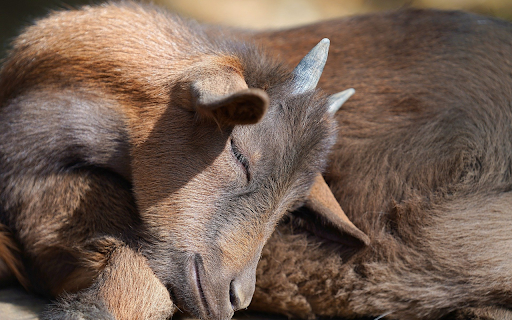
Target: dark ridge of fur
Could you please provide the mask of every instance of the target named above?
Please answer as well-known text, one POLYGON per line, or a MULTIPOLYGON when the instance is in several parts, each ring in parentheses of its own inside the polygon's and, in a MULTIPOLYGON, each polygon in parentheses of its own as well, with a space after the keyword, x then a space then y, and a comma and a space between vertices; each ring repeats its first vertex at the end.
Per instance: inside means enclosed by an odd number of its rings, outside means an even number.
POLYGON ((4 225, 0 224, 0 284, 8 283, 15 279, 27 290, 31 287, 27 278, 25 270, 20 257, 21 251, 12 236, 12 233, 4 225))
POLYGON ((339 133, 325 177, 342 208, 353 223, 371 238, 371 246, 345 258, 346 249, 332 250, 303 231, 290 229, 288 225, 281 226, 266 245, 258 271, 258 282, 253 304, 254 309, 280 312, 290 316, 306 318, 321 316, 361 317, 386 315, 385 319, 438 319, 444 317, 487 319, 510 318, 512 305, 512 267, 511 253, 512 203, 512 58, 512 25, 507 22, 465 13, 428 10, 404 10, 395 12, 330 21, 289 30, 265 32, 253 35, 262 45, 273 48, 293 65, 317 37, 331 38, 331 51, 319 85, 329 93, 353 86, 357 92, 337 114, 339 133))
POLYGON ((442 318, 444 320, 491 320, 495 319, 504 320, 508 320, 512 319, 512 313, 508 310, 501 308, 495 308, 490 307, 486 308, 470 308, 456 311, 442 318))

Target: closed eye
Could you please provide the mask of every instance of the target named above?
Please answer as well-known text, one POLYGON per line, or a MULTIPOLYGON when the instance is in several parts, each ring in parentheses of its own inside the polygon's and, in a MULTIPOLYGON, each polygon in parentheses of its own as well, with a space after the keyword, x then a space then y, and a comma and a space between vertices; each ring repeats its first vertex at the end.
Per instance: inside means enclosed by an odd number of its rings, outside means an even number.
POLYGON ((249 161, 248 160, 240 151, 234 142, 232 138, 231 140, 231 147, 232 153, 241 167, 243 169, 248 181, 250 181, 249 161))

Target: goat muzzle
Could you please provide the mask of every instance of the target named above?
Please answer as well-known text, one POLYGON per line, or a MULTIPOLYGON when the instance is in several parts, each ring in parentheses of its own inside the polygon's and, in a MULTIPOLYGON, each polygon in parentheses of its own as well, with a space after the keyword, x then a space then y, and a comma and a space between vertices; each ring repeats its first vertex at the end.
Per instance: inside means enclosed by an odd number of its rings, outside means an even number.
POLYGON ((222 271, 222 267, 214 269, 208 270, 201 254, 196 253, 193 258, 189 266, 189 279, 190 287, 194 297, 194 305, 189 308, 184 308, 190 311, 196 316, 204 320, 217 319, 230 319, 233 315, 235 311, 248 307, 254 293, 255 287, 255 271, 256 265, 252 265, 240 272, 238 272, 234 275, 230 272, 222 271))

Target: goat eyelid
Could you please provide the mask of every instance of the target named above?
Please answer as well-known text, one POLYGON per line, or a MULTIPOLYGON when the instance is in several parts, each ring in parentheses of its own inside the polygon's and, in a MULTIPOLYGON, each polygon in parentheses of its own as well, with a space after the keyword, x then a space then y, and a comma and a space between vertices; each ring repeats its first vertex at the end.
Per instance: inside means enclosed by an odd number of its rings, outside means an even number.
POLYGON ((231 144, 231 150, 236 160, 241 166, 243 169, 247 179, 247 181, 251 181, 250 180, 249 161, 248 160, 241 152, 233 140, 232 138, 230 142, 231 144))

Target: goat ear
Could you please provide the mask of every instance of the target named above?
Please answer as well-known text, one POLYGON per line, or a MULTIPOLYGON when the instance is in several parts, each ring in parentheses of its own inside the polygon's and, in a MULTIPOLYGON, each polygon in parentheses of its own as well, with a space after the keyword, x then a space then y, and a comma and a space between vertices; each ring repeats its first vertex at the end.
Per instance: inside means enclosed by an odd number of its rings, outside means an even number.
POLYGON ((309 222, 303 226, 316 235, 321 238, 348 246, 355 247, 360 247, 369 245, 370 239, 349 220, 338 203, 322 176, 318 174, 305 205, 295 213, 300 218, 309 222))
POLYGON ((259 122, 267 110, 269 103, 269 98, 266 92, 260 89, 252 88, 248 88, 240 70, 240 66, 231 60, 209 62, 207 66, 203 65, 196 70, 191 88, 193 106, 196 111, 201 116, 212 119, 222 125, 234 125, 253 124, 259 122))

